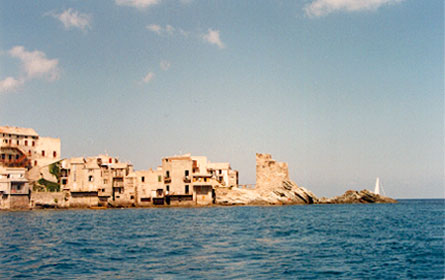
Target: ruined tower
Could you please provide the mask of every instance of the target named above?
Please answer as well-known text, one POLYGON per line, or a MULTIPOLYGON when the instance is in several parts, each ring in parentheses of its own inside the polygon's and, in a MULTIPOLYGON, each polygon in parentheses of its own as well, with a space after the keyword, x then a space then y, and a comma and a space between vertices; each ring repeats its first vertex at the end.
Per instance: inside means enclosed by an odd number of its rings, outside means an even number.
POLYGON ((284 180, 289 180, 288 164, 284 162, 277 162, 273 160, 270 154, 266 154, 256 153, 256 188, 268 188, 272 187, 281 186, 284 180))

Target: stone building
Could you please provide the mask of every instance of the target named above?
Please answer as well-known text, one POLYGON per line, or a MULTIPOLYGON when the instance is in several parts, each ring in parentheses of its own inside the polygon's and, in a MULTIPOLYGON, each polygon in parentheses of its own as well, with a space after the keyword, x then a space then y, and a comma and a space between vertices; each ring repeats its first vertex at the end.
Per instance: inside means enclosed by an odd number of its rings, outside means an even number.
POLYGON ((28 169, 28 170, 35 166, 43 166, 59 160, 60 158, 61 143, 59 138, 45 137, 40 137, 33 128, 25 128, 5 126, 0 126, 0 165, 11 167, 23 167, 28 169))
POLYGON ((256 153, 256 188, 260 189, 269 188, 277 186, 281 186, 283 181, 288 181, 289 179, 288 164, 285 162, 277 162, 273 160, 270 154, 266 154, 256 153))
POLYGON ((163 158, 161 169, 163 173, 163 178, 166 203, 170 205, 208 205, 214 203, 215 196, 214 193, 214 188, 218 186, 236 186, 238 181, 238 172, 231 169, 229 163, 210 163, 205 156, 193 156, 186 154, 187 155, 176 156, 163 158))
POLYGON ((159 167, 155 170, 152 169, 146 170, 135 171, 137 183, 137 206, 150 206, 154 204, 164 204, 164 192, 163 173, 161 167, 159 167))
POLYGON ((65 159, 61 161, 61 166, 59 182, 63 191, 67 193, 67 197, 70 207, 82 207, 105 206, 109 204, 113 206, 131 206, 135 204, 136 200, 136 181, 132 165, 128 163, 120 163, 117 158, 111 157, 107 155, 100 155, 94 157, 65 159))
POLYGON ((0 167, 0 209, 28 209, 30 205, 30 193, 28 181, 25 177, 26 168, 8 167, 0 167))

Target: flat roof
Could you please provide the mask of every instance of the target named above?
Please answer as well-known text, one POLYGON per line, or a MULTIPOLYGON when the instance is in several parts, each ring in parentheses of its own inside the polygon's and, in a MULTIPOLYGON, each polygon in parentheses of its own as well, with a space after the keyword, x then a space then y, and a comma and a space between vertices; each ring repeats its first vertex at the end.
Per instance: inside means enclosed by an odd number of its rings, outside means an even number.
POLYGON ((31 128, 14 127, 10 126, 0 126, 0 133, 9 134, 21 135, 28 136, 39 136, 35 130, 31 128))

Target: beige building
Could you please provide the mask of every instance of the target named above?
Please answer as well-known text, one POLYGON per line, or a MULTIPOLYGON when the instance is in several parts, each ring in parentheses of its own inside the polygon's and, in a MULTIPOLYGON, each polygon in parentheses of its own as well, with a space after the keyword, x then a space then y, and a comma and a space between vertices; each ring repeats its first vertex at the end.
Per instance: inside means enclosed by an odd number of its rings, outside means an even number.
POLYGON ((62 190, 68 194, 69 203, 70 207, 82 207, 105 206, 109 204, 113 206, 131 206, 136 204, 136 177, 133 171, 133 166, 128 163, 122 163, 116 158, 105 155, 100 155, 95 157, 65 159, 61 161, 61 174, 59 180, 62 190))
POLYGON ((28 170, 35 166, 42 166, 47 165, 60 159, 61 144, 59 138, 43 137, 39 136, 34 129, 29 128, 25 128, 5 126, 0 126, 0 165, 11 167, 26 167, 28 170))
POLYGON ((214 187, 229 186, 236 186, 238 181, 238 172, 231 169, 228 163, 210 163, 205 156, 193 156, 188 154, 184 155, 162 158, 162 168, 166 204, 171 205, 208 205, 213 203, 215 198, 214 191, 214 187))
POLYGON ((1 167, 0 165, 0 209, 28 209, 30 204, 29 202, 30 192, 29 188, 28 181, 25 177, 26 168, 15 168, 1 167))
POLYGON ((154 204, 164 204, 164 194, 163 173, 161 167, 159 167, 155 170, 150 169, 146 170, 135 171, 137 183, 137 191, 136 189, 137 197, 137 206, 150 206, 154 204))

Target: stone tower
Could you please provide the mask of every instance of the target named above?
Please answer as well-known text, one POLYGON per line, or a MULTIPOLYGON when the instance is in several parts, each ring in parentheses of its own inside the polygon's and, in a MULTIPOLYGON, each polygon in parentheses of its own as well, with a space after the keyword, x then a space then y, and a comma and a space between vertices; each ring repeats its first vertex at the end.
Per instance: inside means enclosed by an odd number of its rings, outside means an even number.
POLYGON ((280 186, 282 186, 284 180, 289 180, 288 164, 284 162, 277 162, 273 160, 270 154, 266 154, 256 153, 256 189, 262 189, 280 186))

